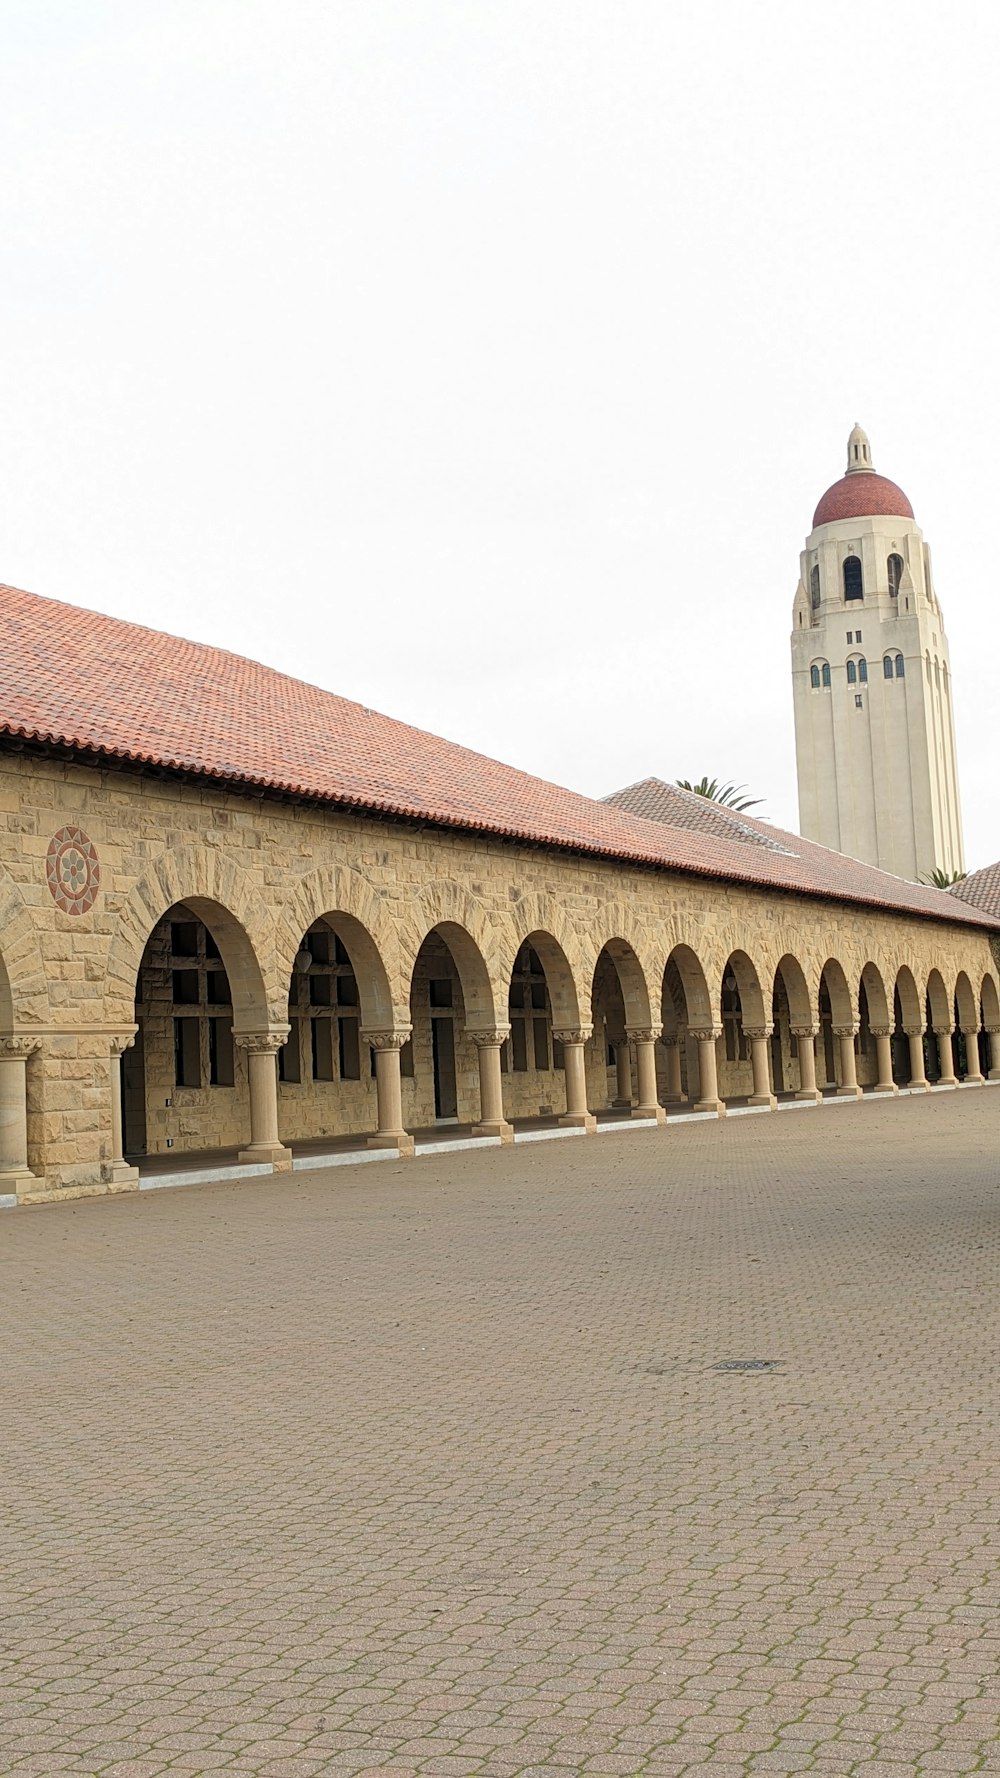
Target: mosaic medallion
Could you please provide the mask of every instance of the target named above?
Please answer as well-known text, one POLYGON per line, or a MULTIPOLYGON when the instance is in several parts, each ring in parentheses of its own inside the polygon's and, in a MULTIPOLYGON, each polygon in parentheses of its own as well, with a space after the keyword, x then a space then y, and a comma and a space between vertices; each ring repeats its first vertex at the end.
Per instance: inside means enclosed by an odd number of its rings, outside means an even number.
POLYGON ((87 835, 78 827, 64 827, 55 834, 49 844, 46 861, 47 883, 56 904, 65 914, 76 915, 88 912, 95 902, 100 882, 100 866, 96 849, 87 835))

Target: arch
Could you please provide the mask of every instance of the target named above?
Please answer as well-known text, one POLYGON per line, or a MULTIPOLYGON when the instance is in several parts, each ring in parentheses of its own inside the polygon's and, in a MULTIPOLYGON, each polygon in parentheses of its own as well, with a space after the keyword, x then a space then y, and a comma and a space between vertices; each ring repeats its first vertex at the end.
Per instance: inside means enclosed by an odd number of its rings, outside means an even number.
POLYGON ((793 1026, 810 1027, 816 1022, 812 1006, 812 999, 805 973, 798 959, 792 953, 785 953, 775 967, 775 979, 780 975, 783 982, 789 1009, 790 1021, 793 1026))
POLYGON ((983 1024, 987 1029, 1000 1027, 1000 996, 995 979, 991 974, 987 973, 982 978, 980 997, 983 1024))
POLYGON ((861 559, 855 555, 848 555, 844 558, 843 567, 843 584, 845 601, 863 600, 863 577, 861 559))
POLYGON ((665 963, 662 999, 665 1025, 669 1023, 668 1013, 672 1014, 673 1001, 670 995, 667 974, 672 967, 682 991, 689 1026, 706 1028, 718 1025, 718 1019, 703 968, 697 955, 688 944, 678 943, 672 949, 665 963))
POLYGON ((148 939, 163 917, 175 906, 186 906, 209 928, 222 956, 231 989, 234 1031, 251 1031, 286 1022, 288 969, 281 986, 271 967, 273 921, 245 870, 219 850, 188 845, 160 855, 138 881, 122 907, 108 959, 105 1001, 108 1021, 132 1024, 137 975, 148 939))
POLYGON ((810 591, 811 607, 814 611, 819 607, 821 594, 820 583, 820 570, 817 562, 812 568, 810 574, 810 591))
POLYGON ((890 596, 894 598, 898 596, 904 568, 903 558, 897 553, 893 552, 888 556, 887 561, 888 588, 890 596))
POLYGON ((971 1034, 978 1032, 980 1021, 978 1002, 966 971, 959 971, 956 981, 954 999, 957 1012, 957 1024, 964 1033, 971 1034))
POLYGON ((526 895, 513 905, 511 929, 502 935, 502 947, 498 946, 498 968, 507 994, 517 956, 525 942, 531 944, 544 968, 555 1028, 578 1028, 589 1022, 591 973, 582 957, 579 938, 558 902, 544 894, 526 895))
POLYGON ((362 1026, 367 1030, 384 1030, 408 1023, 408 991, 401 986, 396 935, 382 900, 363 874, 346 866, 321 867, 298 881, 289 899, 279 911, 274 940, 276 972, 286 999, 294 961, 306 934, 320 919, 330 926, 347 950, 357 982, 362 1026))
POLYGON ((930 1021, 935 1031, 951 1030, 953 1022, 952 1004, 947 993, 941 973, 937 968, 933 968, 928 975, 926 994, 930 1009, 930 1021))
POLYGON ((456 883, 448 879, 429 882, 409 906, 399 933, 400 960, 408 999, 421 946, 433 932, 443 939, 454 961, 461 983, 467 1030, 488 1030, 506 1022, 509 975, 502 956, 498 956, 495 933, 481 905, 456 883))
POLYGON ((904 1028, 913 1031, 922 1031, 925 1023, 924 1009, 914 976, 909 966, 904 964, 898 970, 895 983, 895 994, 898 995, 904 1028))
POLYGON ((858 1022, 854 1002, 843 967, 836 958, 828 958, 821 971, 820 992, 825 984, 829 998, 834 1028, 853 1026, 858 1022))
POLYGON ((2 953, 0 957, 0 1030, 5 1032, 47 1021, 50 1011, 47 973, 44 966, 35 925, 23 899, 21 889, 5 869, 0 868, 0 933, 2 937, 2 953))
POLYGON ((758 1027, 770 1022, 770 1001, 766 1009, 759 976, 755 966, 747 954, 740 949, 730 954, 723 969, 722 976, 723 985, 730 970, 735 979, 739 996, 743 1023, 758 1027))
MULTIPOLYGON (((860 976, 860 984, 864 990, 867 1001, 869 1022, 871 1026, 892 1029, 894 1018, 882 973, 870 959, 863 967, 860 976)), ((860 989, 859 991, 859 1016, 860 1014, 860 989)))
POLYGON ((595 958, 592 979, 592 991, 602 957, 608 956, 616 972, 622 995, 626 1028, 650 1028, 653 1022, 651 999, 643 969, 632 945, 623 938, 612 937, 606 940, 595 958))

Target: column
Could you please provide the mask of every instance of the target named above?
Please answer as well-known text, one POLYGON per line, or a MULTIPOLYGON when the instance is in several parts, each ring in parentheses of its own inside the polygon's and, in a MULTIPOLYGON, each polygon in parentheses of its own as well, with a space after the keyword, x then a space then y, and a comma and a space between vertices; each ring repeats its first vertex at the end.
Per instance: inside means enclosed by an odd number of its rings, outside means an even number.
POLYGON ((891 1032, 889 1026, 877 1026, 871 1025, 870 1028, 876 1042, 877 1064, 877 1079, 874 1091, 880 1094, 895 1094, 898 1090, 893 1080, 892 1067, 891 1032))
POLYGON ((987 1027, 990 1047, 990 1067, 988 1077, 990 1081, 1000 1081, 1000 1026, 987 1027))
POLYGON ((910 1053, 910 1077, 909 1088, 911 1092, 928 1091, 928 1082, 926 1078, 922 1027, 904 1027, 908 1038, 910 1053))
POLYGON ((480 1120, 473 1128, 473 1135, 498 1136, 503 1144, 513 1143, 514 1137, 513 1126, 504 1118, 500 1061, 501 1048, 509 1035, 509 1026, 490 1030, 468 1032, 477 1048, 480 1092, 480 1120))
POLYGON ((934 1027, 938 1043, 940 1072, 937 1084, 942 1087, 953 1087, 958 1085, 954 1070, 952 1035, 953 1026, 947 1025, 943 1027, 934 1027))
POLYGON ((590 1028, 576 1028, 568 1030, 553 1030, 553 1039, 563 1045, 566 1094, 566 1113, 558 1119, 561 1125, 580 1128, 589 1133, 596 1129, 596 1120, 587 1108, 586 1076, 584 1047, 592 1033, 590 1028))
POLYGON ((978 1032, 978 1027, 972 1030, 962 1027, 965 1042, 966 1056, 966 1073, 963 1085, 982 1085, 984 1080, 981 1070, 979 1055, 978 1032))
POLYGON ((375 1054, 378 1128, 366 1141, 369 1148, 398 1148, 401 1157, 411 1158, 415 1151, 415 1142, 403 1126, 400 1062, 400 1050, 411 1034, 409 1027, 376 1031, 362 1031, 361 1040, 372 1048, 375 1054))
POLYGON ((615 1108, 631 1110, 632 1104, 632 1073, 630 1044, 627 1038, 614 1040, 616 1071, 616 1094, 613 1104, 615 1108))
POLYGON ((638 1091, 638 1103, 632 1110, 631 1117, 645 1119, 654 1118, 658 1124, 666 1123, 666 1114, 658 1102, 656 1074, 655 1044, 661 1034, 659 1028, 631 1028, 627 1035, 635 1048, 638 1091))
POLYGON ((750 1040, 753 1077, 753 1090, 749 1100, 750 1105, 776 1108, 777 1101, 772 1089, 770 1069, 769 1042, 773 1027, 769 1025, 754 1027, 743 1024, 744 1035, 750 1040))
POLYGON ((125 1051, 133 1045, 136 1033, 132 1032, 110 1038, 111 1123, 112 1127, 111 1157, 108 1173, 110 1183, 138 1184, 139 1170, 126 1164, 123 1149, 122 1079, 121 1058, 125 1051))
POLYGON ((818 1027, 814 1025, 791 1026, 791 1034, 796 1038, 798 1063, 800 1076, 800 1085, 794 1096, 797 1100, 815 1102, 821 1101, 822 1096, 817 1086, 815 1045, 815 1040, 818 1034, 818 1027))
POLYGON ((847 1096, 860 1097, 862 1091, 857 1080, 855 1046, 854 1042, 857 1029, 855 1025, 834 1027, 834 1034, 838 1040, 840 1060, 841 1083, 837 1089, 837 1096, 847 1096))
POLYGON ((666 1060, 666 1079, 665 1098, 668 1103, 681 1103, 683 1097, 680 1042, 678 1038, 663 1038, 666 1060))
POLYGON ((41 1046, 39 1040, 31 1037, 8 1035, 0 1039, 0 1195, 23 1193, 41 1185, 42 1181, 28 1167, 26 1095, 26 1064, 28 1056, 41 1046))
POLYGON ((698 1045, 700 1093, 693 1109, 700 1112, 711 1112, 724 1117, 726 1109, 718 1094, 718 1084, 716 1050, 716 1042, 721 1033, 721 1025, 697 1029, 691 1028, 690 1033, 698 1045))
POLYGON ((270 1163, 274 1172, 288 1172, 292 1166, 292 1152, 280 1142, 278 1127, 277 1074, 277 1053, 287 1039, 290 1029, 286 1027, 266 1032, 234 1032, 234 1044, 247 1055, 249 1086, 251 1137, 249 1146, 239 1152, 238 1159, 248 1164, 270 1163))

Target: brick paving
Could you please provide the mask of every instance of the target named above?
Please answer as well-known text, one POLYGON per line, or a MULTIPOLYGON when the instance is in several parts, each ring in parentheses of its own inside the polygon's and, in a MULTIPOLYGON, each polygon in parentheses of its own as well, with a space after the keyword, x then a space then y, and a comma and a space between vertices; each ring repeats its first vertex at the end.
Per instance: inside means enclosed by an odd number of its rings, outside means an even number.
POLYGON ((0 1773, 132 1778, 219 1772, 256 1778, 652 1775, 999 1773, 998 1458, 1000 1403, 1000 1090, 980 1090, 395 1163, 12 1212, 0 1224, 4 1455, 0 1773), (734 1359, 775 1360, 770 1371, 717 1371, 734 1359))

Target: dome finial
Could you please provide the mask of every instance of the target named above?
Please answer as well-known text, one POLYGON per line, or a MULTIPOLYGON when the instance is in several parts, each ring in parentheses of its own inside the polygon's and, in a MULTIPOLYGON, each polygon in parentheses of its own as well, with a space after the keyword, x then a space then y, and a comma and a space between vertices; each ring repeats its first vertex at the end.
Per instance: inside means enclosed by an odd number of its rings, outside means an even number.
POLYGON ((855 423, 848 440, 846 473, 874 472, 870 444, 866 433, 859 424, 855 423))

